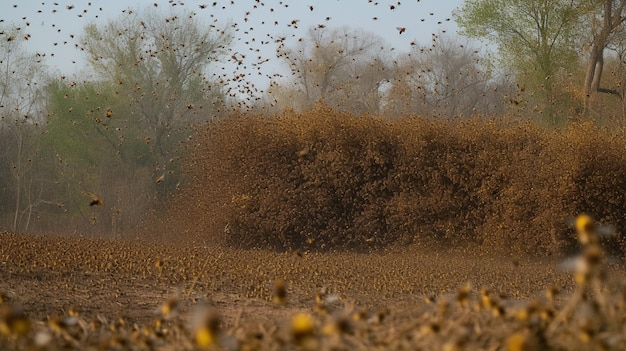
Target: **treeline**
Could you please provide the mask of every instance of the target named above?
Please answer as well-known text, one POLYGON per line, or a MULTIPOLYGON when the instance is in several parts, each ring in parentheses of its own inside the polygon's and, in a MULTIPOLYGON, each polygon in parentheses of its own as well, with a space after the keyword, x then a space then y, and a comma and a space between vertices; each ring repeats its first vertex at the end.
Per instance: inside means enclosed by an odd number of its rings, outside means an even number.
MULTIPOLYGON (((191 135, 194 124, 221 116, 227 107, 225 88, 206 73, 208 68, 223 57, 232 40, 231 32, 205 28, 193 17, 169 18, 147 11, 140 15, 129 10, 126 15, 99 27, 93 24, 85 28, 80 40, 80 49, 88 55, 89 66, 83 74, 72 77, 52 76, 47 70, 41 57, 25 52, 19 40, 7 40, 0 50, 3 56, 2 75, 2 120, 0 126, 0 141, 2 145, 0 176, 0 228, 16 232, 58 232, 115 236, 128 236, 147 214, 162 208, 170 194, 180 186, 180 146, 191 135), (21 62, 18 67, 11 62, 21 62)), ((17 37, 18 28, 8 27, 2 32, 8 37, 17 37)))

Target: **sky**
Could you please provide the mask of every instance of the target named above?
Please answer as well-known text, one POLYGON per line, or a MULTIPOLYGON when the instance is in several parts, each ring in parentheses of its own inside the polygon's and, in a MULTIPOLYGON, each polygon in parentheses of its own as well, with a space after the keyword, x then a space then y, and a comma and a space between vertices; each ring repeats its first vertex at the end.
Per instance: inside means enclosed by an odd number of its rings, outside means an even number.
MULTIPOLYGON (((262 0, 187 0, 181 1, 155 0, 107 1, 91 0, 54 1, 32 0, 0 0, 0 25, 14 24, 19 27, 25 50, 46 55, 45 61, 53 72, 63 75, 75 75, 83 71, 86 56, 75 47, 84 28, 88 23, 103 24, 124 14, 129 9, 136 11, 154 7, 168 15, 170 11, 194 11, 198 20, 214 24, 219 27, 229 23, 235 27, 235 41, 231 49, 233 53, 247 53, 259 47, 261 56, 271 59, 262 69, 267 77, 275 72, 287 73, 287 66, 275 59, 276 43, 260 45, 261 41, 267 40, 267 35, 289 37, 294 44, 297 38, 305 37, 307 30, 312 26, 324 25, 328 28, 347 26, 373 33, 386 41, 395 53, 409 52, 412 42, 418 45, 429 45, 433 34, 455 35, 458 30, 451 12, 463 4, 463 0, 323 0, 294 1, 262 0), (298 20, 296 26, 291 25, 294 20, 298 20), (401 34, 399 28, 406 28, 401 34), (28 40, 23 39, 28 34, 28 40)), ((245 72, 260 89, 269 81, 253 77, 259 73, 245 72)), ((241 70, 241 66, 232 70, 241 70)))

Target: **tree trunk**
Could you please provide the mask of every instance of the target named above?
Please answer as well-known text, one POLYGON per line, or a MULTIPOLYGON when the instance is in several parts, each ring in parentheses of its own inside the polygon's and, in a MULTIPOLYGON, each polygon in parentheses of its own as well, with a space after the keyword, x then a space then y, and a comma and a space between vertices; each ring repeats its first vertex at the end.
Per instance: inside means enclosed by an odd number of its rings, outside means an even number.
POLYGON ((592 95, 597 92, 602 92, 616 95, 621 97, 620 93, 614 89, 601 88, 600 83, 602 75, 603 65, 603 56, 604 50, 608 44, 610 35, 626 20, 626 16, 622 14, 626 5, 626 1, 623 0, 614 6, 615 0, 604 0, 603 7, 603 19, 599 32, 596 28, 592 28, 593 40, 584 83, 584 90, 585 94, 584 105, 584 115, 588 116, 591 109, 591 105, 592 95))
POLYGON ((15 207, 13 225, 13 232, 17 232, 18 228, 19 220, 18 222, 21 205, 22 185, 21 183, 22 179, 22 156, 23 142, 20 134, 18 134, 22 132, 17 129, 21 127, 16 123, 16 127, 17 152, 17 157, 14 176, 15 176, 15 193, 16 197, 15 202, 15 207))
POLYGON ((599 86, 601 75, 602 70, 602 66, 600 58, 602 56, 603 48, 604 47, 600 47, 598 42, 595 42, 592 47, 586 70, 586 74, 584 84, 584 91, 585 95, 584 102, 584 116, 588 116, 590 112, 591 104, 591 96, 596 90, 599 86))

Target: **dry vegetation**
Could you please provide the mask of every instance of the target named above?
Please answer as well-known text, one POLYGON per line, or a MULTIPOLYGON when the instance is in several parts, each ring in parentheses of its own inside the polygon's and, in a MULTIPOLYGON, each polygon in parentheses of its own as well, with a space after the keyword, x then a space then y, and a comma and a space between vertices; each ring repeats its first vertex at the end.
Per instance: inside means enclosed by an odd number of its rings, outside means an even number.
POLYGON ((429 349, 551 350, 625 349, 626 289, 622 264, 623 247, 618 235, 623 231, 623 143, 588 125, 578 125, 557 133, 523 123, 484 121, 436 121, 414 118, 391 120, 352 116, 319 107, 307 113, 268 118, 244 116, 214 122, 196 135, 186 167, 185 192, 171 199, 167 214, 129 241, 68 236, 0 234, 0 343, 9 349, 87 349, 184 350, 188 349, 277 350, 429 349), (585 214, 568 223, 567 216, 584 211, 615 225, 614 229, 596 224, 585 214))

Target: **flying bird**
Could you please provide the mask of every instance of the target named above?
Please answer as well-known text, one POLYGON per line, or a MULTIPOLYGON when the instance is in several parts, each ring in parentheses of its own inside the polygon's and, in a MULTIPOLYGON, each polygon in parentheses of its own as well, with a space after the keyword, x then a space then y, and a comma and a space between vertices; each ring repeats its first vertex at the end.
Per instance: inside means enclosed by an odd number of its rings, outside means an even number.
POLYGON ((399 34, 404 34, 402 33, 406 32, 406 27, 396 27, 396 28, 399 32, 399 34))
POLYGON ((91 197, 91 202, 90 200, 89 206, 97 206, 102 205, 104 201, 96 195, 90 192, 85 192, 85 195, 91 197))

